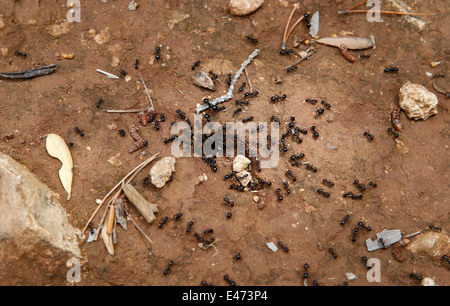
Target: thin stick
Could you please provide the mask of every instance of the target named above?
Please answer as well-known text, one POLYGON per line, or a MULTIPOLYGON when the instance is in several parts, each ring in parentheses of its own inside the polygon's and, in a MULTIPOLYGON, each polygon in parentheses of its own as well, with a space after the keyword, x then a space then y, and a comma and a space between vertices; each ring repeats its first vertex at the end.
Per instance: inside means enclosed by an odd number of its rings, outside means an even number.
POLYGON ((143 230, 131 217, 132 216, 127 213, 129 212, 126 212, 128 218, 136 227, 147 240, 152 244, 154 243, 152 241, 148 236, 143 230))
POLYGON ((105 202, 108 197, 120 186, 122 185, 123 187, 123 184, 127 178, 131 176, 133 173, 139 169, 139 171, 143 168, 144 164, 145 166, 147 165, 156 158, 159 154, 158 152, 157 154, 156 154, 145 161, 138 166, 129 173, 112 189, 110 191, 103 199, 86 224, 82 232, 82 236, 89 225, 89 224, 93 219, 101 207, 105 202))
POLYGON ((385 14, 402 15, 421 16, 425 16, 425 14, 419 13, 398 12, 390 11, 379 11, 361 10, 352 10, 350 11, 347 10, 343 11, 339 11, 339 14, 358 13, 366 13, 368 12, 385 14))
POLYGON ((303 57, 292 64, 291 65, 284 68, 285 70, 294 66, 307 59, 315 53, 318 51, 316 50, 314 50, 312 51, 304 57, 303 57))
POLYGON ((121 110, 105 110, 105 112, 110 113, 138 113, 149 109, 147 108, 142 108, 140 109, 121 110))
POLYGON ((145 83, 143 78, 141 76, 141 81, 143 84, 149 100, 150 104, 151 105, 150 110, 154 111, 155 110, 151 96, 147 87, 145 83))
POLYGON ((244 70, 246 76, 247 82, 249 86, 249 89, 251 93, 253 92, 253 88, 251 83, 247 69, 246 67, 244 70))
POLYGON ((355 9, 356 7, 360 7, 359 6, 364 4, 368 2, 368 0, 366 0, 362 2, 346 10, 349 11, 355 9))
POLYGON ((419 231, 408 235, 404 235, 403 238, 410 238, 417 235, 422 233, 422 231, 419 231))
POLYGON ((286 25, 284 34, 283 39, 283 43, 282 47, 283 51, 286 47, 285 44, 286 46, 287 37, 286 37, 288 30, 289 25, 295 11, 296 11, 297 7, 295 5, 289 17, 286 25))

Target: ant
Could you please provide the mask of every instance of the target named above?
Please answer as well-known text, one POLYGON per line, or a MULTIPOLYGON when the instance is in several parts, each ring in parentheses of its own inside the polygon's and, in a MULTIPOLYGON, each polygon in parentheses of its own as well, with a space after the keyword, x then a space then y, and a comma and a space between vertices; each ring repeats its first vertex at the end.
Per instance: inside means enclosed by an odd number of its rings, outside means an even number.
POLYGON ((191 68, 192 70, 196 70, 194 69, 202 62, 198 60, 198 61, 195 62, 191 68))
POLYGON ((27 54, 23 52, 17 51, 15 51, 15 54, 18 55, 25 57, 27 57, 27 54))
POLYGON ((256 44, 257 42, 258 44, 258 39, 254 38, 249 35, 248 34, 247 39, 248 39, 252 41, 252 42, 256 44))
POLYGON ((392 73, 397 72, 399 71, 398 67, 396 67, 390 68, 388 67, 384 69, 384 72, 387 73, 392 73))

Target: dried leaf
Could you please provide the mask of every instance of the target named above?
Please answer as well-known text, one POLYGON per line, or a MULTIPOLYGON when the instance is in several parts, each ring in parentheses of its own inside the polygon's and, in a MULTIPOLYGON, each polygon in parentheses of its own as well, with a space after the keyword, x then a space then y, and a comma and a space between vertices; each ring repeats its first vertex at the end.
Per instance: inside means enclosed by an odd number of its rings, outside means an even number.
POLYGON ((48 134, 46 142, 46 148, 49 155, 60 160, 63 165, 59 171, 59 176, 62 184, 68 195, 67 201, 71 196, 72 183, 73 177, 73 162, 70 151, 66 143, 59 135, 53 134, 48 134))
POLYGON ((312 17, 310 21, 311 26, 310 29, 310 34, 312 38, 316 37, 319 31, 319 11, 317 11, 312 17))
POLYGON ((357 50, 366 49, 374 47, 374 43, 372 40, 362 37, 327 37, 316 40, 317 43, 338 47, 342 44, 344 44, 348 49, 353 50, 357 50))

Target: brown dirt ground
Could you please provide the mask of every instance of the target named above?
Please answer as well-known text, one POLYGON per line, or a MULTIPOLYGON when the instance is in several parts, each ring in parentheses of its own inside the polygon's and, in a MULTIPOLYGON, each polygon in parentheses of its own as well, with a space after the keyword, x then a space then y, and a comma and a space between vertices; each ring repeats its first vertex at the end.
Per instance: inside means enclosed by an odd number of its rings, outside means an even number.
MULTIPOLYGON (((175 180, 162 189, 141 184, 149 169, 137 175, 137 189, 149 200, 160 205, 157 221, 148 226, 142 218, 137 221, 155 243, 151 246, 130 223, 128 231, 119 230, 115 256, 108 256, 101 240, 90 244, 80 240, 80 246, 86 259, 82 268, 82 285, 198 285, 203 281, 217 285, 227 285, 222 276, 226 274, 239 285, 303 285, 303 264, 308 262, 311 278, 325 285, 341 285, 345 280, 345 272, 352 272, 359 276, 353 285, 369 285, 361 256, 379 258, 382 266, 382 285, 414 285, 408 274, 414 272, 435 279, 437 284, 449 285, 448 271, 438 258, 409 255, 405 262, 396 262, 390 250, 367 253, 364 240, 385 229, 400 229, 405 233, 412 233, 434 224, 448 230, 449 219, 448 184, 448 100, 439 94, 439 114, 425 121, 413 122, 401 114, 404 128, 399 139, 404 145, 398 148, 395 141, 386 131, 389 126, 388 116, 392 106, 398 102, 398 89, 407 81, 422 84, 433 90, 424 72, 448 72, 450 30, 448 9, 434 1, 417 1, 412 10, 427 14, 428 27, 420 33, 402 17, 382 15, 384 23, 369 23, 362 14, 344 16, 336 14, 356 1, 304 0, 300 12, 321 10, 320 37, 329 36, 342 30, 354 31, 357 36, 375 35, 378 48, 353 54, 371 53, 370 59, 348 63, 335 48, 319 45, 317 53, 288 75, 282 68, 294 61, 294 56, 280 56, 278 52, 286 20, 294 2, 269 0, 255 13, 246 17, 234 17, 227 11, 227 1, 140 1, 138 11, 127 10, 128 1, 82 1, 82 22, 69 24, 66 33, 56 37, 49 34, 49 26, 62 23, 67 13, 64 1, 23 1, 2 0, 0 10, 6 25, 0 32, 1 48, 9 48, 6 56, 0 56, 0 71, 23 70, 60 61, 61 67, 55 74, 27 81, 0 81, 0 136, 14 133, 14 140, 0 142, 0 150, 25 164, 55 191, 65 194, 57 175, 60 164, 49 156, 45 149, 45 134, 56 133, 75 145, 71 149, 76 164, 72 200, 62 203, 74 227, 82 229, 96 207, 95 200, 104 196, 124 175, 141 162, 140 153, 128 154, 131 137, 122 138, 116 130, 138 122, 136 114, 107 114, 103 110, 145 107, 148 103, 139 79, 142 75, 151 91, 158 111, 167 115, 158 132, 152 125, 140 130, 150 142, 146 156, 159 152, 161 157, 170 155, 170 147, 162 141, 170 135, 170 122, 178 120, 177 108, 192 117, 196 106, 205 96, 216 97, 226 88, 227 73, 235 71, 256 47, 245 38, 250 34, 259 39, 260 56, 249 67, 250 79, 260 96, 252 99, 244 114, 237 115, 238 120, 251 115, 259 122, 266 122, 273 114, 286 123, 294 115, 300 127, 317 126, 321 137, 316 141, 308 134, 301 145, 292 142, 288 153, 282 156, 278 169, 262 171, 259 177, 275 182, 271 188, 266 188, 266 207, 260 211, 252 200, 253 194, 230 191, 223 176, 231 171, 231 159, 218 159, 219 169, 215 174, 200 158, 177 159, 175 180), (275 190, 281 187, 289 156, 301 152, 320 170, 315 174, 302 168, 292 168, 299 180, 289 185, 293 192, 278 203, 275 190), (193 86, 191 64, 201 59, 200 69, 219 73, 218 90, 214 93, 193 86), (344 191, 357 191, 352 183, 356 178, 365 183, 375 180, 379 187, 365 192, 363 200, 358 201, 342 198, 344 191), (217 249, 200 250, 193 234, 213 227, 217 249), (326 99, 333 107, 320 118, 313 117, 317 107, 304 103, 305 98, 326 99), (95 71, 99 68, 117 74, 124 68, 133 79, 129 82, 108 79, 95 71), (361 231, 356 243, 351 242, 352 231, 358 221, 363 221, 373 229, 371 233, 361 231), (290 252, 271 252, 264 243, 282 240, 290 252), (236 203, 229 221, 225 216, 229 209, 222 204, 225 196, 236 203), (273 94, 287 94, 287 100, 273 105, 269 99, 273 94), (155 47, 162 43, 162 60, 152 63, 155 47), (55 53, 75 53, 74 60, 57 60, 55 53), (396 65, 401 70, 395 74, 383 74, 383 68, 396 65), (193 182, 204 172, 209 180, 196 187, 193 182), (112 165, 106 161, 119 153, 121 166, 112 165), (316 191, 320 187, 331 192, 330 198, 321 197, 316 191), (103 44, 97 43, 91 30, 103 34, 103 44), (168 27, 181 14, 190 14, 188 18, 168 27), (324 177, 336 183, 333 188, 323 187, 324 177), (370 143, 362 134, 369 130, 376 138, 370 143), (157 225, 164 216, 171 218, 161 230, 157 225), (174 263, 167 277, 162 274, 171 259, 174 263), (352 216, 346 226, 339 225, 346 213, 352 216), (73 129, 76 125, 86 132, 82 139, 73 129), (186 233, 187 223, 195 221, 191 234, 186 233), (329 246, 335 250, 339 257, 335 260, 328 251, 329 246), (27 52, 27 58, 14 55, 15 50, 27 52), (442 61, 438 68, 430 68, 430 61, 442 61), (117 67, 111 66, 114 55, 121 61, 117 67), (184 213, 180 221, 172 220, 177 212, 184 213), (275 75, 280 75, 284 82, 275 85, 275 75), (135 59, 140 59, 139 70, 134 69, 135 59), (99 109, 95 105, 100 98, 105 100, 99 109), (242 259, 238 262, 233 256, 240 251, 242 259), (339 147, 331 151, 330 144, 339 147), (113 123, 118 129, 108 128, 113 123)), ((33 284, 68 284, 62 276, 47 275, 33 278, 33 284)), ((222 123, 233 120, 232 111, 211 115, 222 123)), ((289 38, 289 47, 294 35, 308 36, 303 21, 289 38)), ((226 106, 235 107, 231 101, 226 106)))

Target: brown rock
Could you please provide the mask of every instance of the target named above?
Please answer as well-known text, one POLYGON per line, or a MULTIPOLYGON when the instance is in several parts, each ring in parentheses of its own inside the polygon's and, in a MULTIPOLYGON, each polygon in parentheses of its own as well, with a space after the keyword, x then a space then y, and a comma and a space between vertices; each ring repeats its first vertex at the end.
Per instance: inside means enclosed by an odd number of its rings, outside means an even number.
POLYGON ((431 257, 439 257, 445 254, 448 254, 450 250, 450 239, 448 235, 444 232, 438 232, 433 230, 429 230, 410 239, 410 242, 405 248, 411 252, 417 254, 426 254, 431 257))

